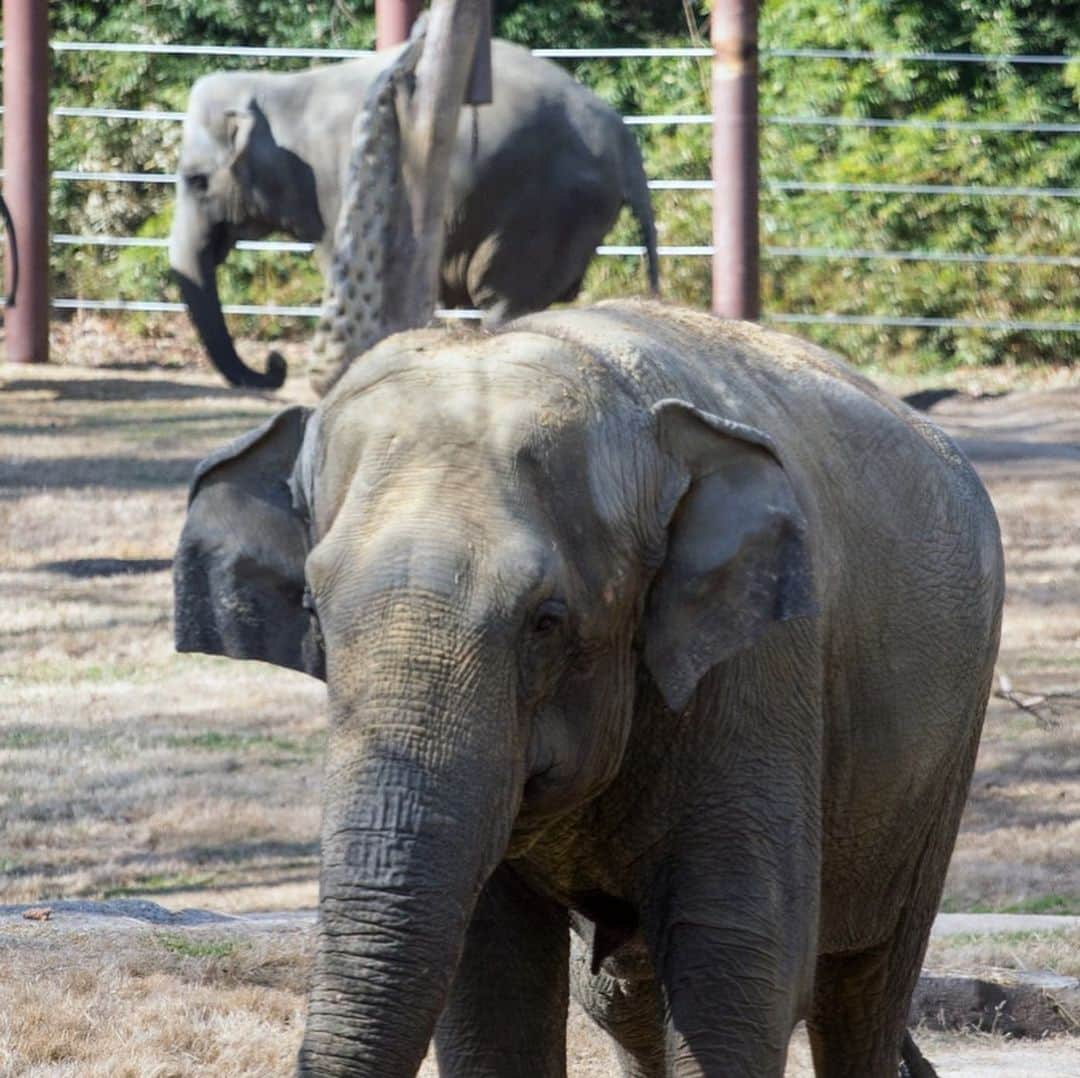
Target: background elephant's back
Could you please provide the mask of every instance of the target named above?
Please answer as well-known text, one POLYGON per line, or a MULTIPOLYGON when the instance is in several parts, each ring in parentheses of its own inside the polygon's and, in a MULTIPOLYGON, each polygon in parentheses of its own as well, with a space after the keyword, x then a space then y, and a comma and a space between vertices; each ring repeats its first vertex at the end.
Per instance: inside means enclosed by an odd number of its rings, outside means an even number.
POLYGON ((621 117, 608 105, 554 62, 534 56, 524 47, 497 40, 493 44, 493 101, 490 105, 463 109, 459 127, 459 158, 472 158, 478 171, 517 159, 522 167, 513 178, 520 183, 530 178, 523 168, 531 164, 550 177, 553 163, 561 158, 574 161, 581 170, 590 170, 599 182, 610 185, 621 202, 621 182, 618 169, 623 127, 621 117))
POLYGON ((624 201, 624 134, 621 118, 599 98, 556 65, 516 45, 493 41, 493 104, 462 110, 451 171, 446 258, 443 270, 444 298, 449 302, 485 304, 500 297, 514 313, 571 297, 594 249, 613 224, 624 201), (565 275, 566 296, 561 286, 548 295, 552 282, 528 281, 530 274, 565 275))

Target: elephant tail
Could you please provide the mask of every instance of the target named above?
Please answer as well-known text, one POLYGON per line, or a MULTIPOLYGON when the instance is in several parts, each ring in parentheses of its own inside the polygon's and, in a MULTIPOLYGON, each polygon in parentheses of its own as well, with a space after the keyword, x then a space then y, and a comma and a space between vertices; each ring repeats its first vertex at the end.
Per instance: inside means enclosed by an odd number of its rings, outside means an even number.
POLYGON ((623 156, 624 190, 624 199, 638 222, 641 238, 646 250, 649 283, 651 292, 656 295, 659 291, 659 269, 656 230, 650 194, 640 150, 630 129, 623 124, 624 150, 623 156))
POLYGON ((3 307, 9 307, 14 305, 18 289, 19 263, 17 243, 15 227, 7 205, 0 195, 0 209, 8 239, 10 252, 11 264, 9 275, 10 291, 3 301, 3 307))
POLYGON ((923 1056, 909 1031, 905 1031, 901 1052, 902 1056, 902 1063, 901 1074, 906 1078, 938 1078, 936 1070, 923 1056))

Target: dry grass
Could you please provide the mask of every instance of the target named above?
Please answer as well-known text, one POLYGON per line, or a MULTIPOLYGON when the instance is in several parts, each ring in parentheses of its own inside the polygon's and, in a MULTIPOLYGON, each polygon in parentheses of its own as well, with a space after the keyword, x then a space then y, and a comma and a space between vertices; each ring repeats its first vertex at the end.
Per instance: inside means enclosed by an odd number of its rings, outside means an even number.
MULTIPOLYGON (((238 393, 181 366, 164 341, 157 344, 159 369, 2 369, 0 388, 0 694, 0 903, 71 897, 145 896, 173 908, 196 906, 229 911, 310 906, 315 900, 324 689, 300 675, 263 666, 172 654, 168 565, 183 518, 187 475, 196 459, 289 401, 311 398, 302 384, 281 394, 238 393)), ((29 945, 0 936, 0 1075, 287 1075, 297 1040, 306 954, 300 937, 208 955, 180 953, 151 934, 130 951, 87 936, 60 950, 29 945)), ((1080 686, 1080 464, 1061 448, 1080 443, 1080 393, 1062 389, 1020 401, 946 402, 934 413, 962 436, 1044 449, 995 456, 992 445, 979 464, 1002 518, 1011 578, 1001 664, 1020 688, 1075 690, 1080 686)), ((1080 910, 1080 744, 1074 711, 1050 726, 995 700, 945 897, 950 909, 1080 910)), ((941 941, 931 953, 932 962, 1075 969, 1076 934, 1048 938, 941 941)), ((1036 1070, 1018 1048, 975 1039, 960 1046, 969 1054, 1012 1060, 1011 1075, 1080 1073, 1080 1064, 1053 1069, 1076 1046, 1047 1048, 1036 1070)), ((609 1050, 599 1035, 575 1019, 571 1051, 579 1078, 612 1074, 609 1050)), ((107 362, 108 334, 91 326, 79 344, 107 362)), ((959 1041, 930 1038, 927 1055, 945 1060, 959 1041)), ((808 1074, 804 1050, 795 1045, 791 1074, 808 1074)), ((947 1074, 991 1074, 958 1065, 947 1074)), ((1047 374, 1045 385, 1074 380, 1047 374)))
POLYGON ((1080 928, 1054 931, 1020 931, 991 934, 977 932, 956 934, 931 938, 924 965, 937 971, 969 971, 989 968, 1016 971, 1048 971, 1080 979, 1080 928))
MULTIPOLYGON (((0 985, 7 1005, 0 1013, 0 1074, 32 1078, 224 1078, 266 1078, 291 1075, 302 1030, 304 982, 309 964, 310 935, 292 931, 273 939, 221 937, 213 927, 175 932, 146 929, 120 937, 110 932, 66 934, 62 948, 42 940, 55 926, 27 926, 17 929, 18 939, 0 939, 5 960, 0 970, 0 985)), ((919 1030, 919 1044, 947 1078, 1048 1078, 1075 1075, 1080 1064, 1080 1043, 1074 1038, 1058 1038, 1032 1044, 984 1034, 946 1034, 919 1030)), ((608 1078, 615 1073, 613 1054, 605 1036, 576 1009, 571 1009, 569 1071, 572 1078, 608 1078)), ((786 1078, 811 1078, 813 1073, 805 1034, 800 1028, 793 1038, 786 1078)), ((433 1061, 426 1062, 420 1078, 438 1078, 433 1061)))
POLYGON ((303 989, 307 967, 306 949, 289 936, 283 941, 222 941, 209 934, 154 932, 118 935, 109 933, 65 934, 62 947, 4 939, 4 1007, 0 1014, 0 1073, 36 1078, 141 1078, 207 1075, 229 1078, 291 1074, 303 1021, 303 989))

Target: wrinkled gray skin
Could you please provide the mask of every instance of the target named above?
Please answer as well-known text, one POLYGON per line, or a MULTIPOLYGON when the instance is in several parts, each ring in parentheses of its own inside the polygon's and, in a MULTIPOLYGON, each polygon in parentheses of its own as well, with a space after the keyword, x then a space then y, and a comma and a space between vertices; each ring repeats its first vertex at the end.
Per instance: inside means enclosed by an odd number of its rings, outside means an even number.
MULTIPOLYGON (((656 236, 646 179, 637 145, 617 113, 559 67, 507 42, 493 42, 494 103, 462 110, 448 196, 448 230, 442 270, 441 299, 448 306, 479 306, 490 324, 575 298, 592 255, 626 203, 637 217, 648 252, 650 287, 657 290, 656 236)), ((261 238, 276 230, 314 244, 323 273, 328 272, 356 116, 374 76, 397 55, 394 49, 352 61, 293 74, 225 73, 202 78, 193 86, 185 120, 169 261, 195 325, 214 365, 232 384, 277 387, 285 378, 285 363, 272 352, 264 374, 247 367, 237 353, 222 317, 215 271, 238 240, 261 238)))
POLYGON ((973 471, 944 434, 819 349, 782 334, 647 302, 622 302, 530 316, 490 336, 456 338, 429 330, 391 337, 356 363, 314 413, 294 407, 208 461, 197 478, 175 565, 177 647, 275 661, 316 673, 324 651, 330 704, 318 944, 300 1074, 414 1076, 433 1033, 444 1077, 563 1078, 568 986, 616 1040, 627 1074, 780 1078, 793 1023, 806 1017, 820 1076, 895 1077, 907 1012, 968 787, 997 647, 1004 578, 992 506, 973 471), (317 623, 301 602, 305 575, 317 623))

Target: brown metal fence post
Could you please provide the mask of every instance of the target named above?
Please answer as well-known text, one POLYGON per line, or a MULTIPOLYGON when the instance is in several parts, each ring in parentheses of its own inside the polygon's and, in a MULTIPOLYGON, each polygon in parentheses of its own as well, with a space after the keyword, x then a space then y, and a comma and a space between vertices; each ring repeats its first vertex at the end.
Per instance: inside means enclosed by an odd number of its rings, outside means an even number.
POLYGON ((47 0, 3 0, 4 44, 3 96, 4 100, 4 195, 11 212, 19 249, 19 286, 14 305, 4 312, 6 357, 11 362, 45 362, 48 358, 48 194, 49 184, 47 147, 49 70, 47 0))
POLYGON ((420 0, 376 0, 375 7, 376 31, 376 48, 381 50, 401 43, 407 40, 419 12, 420 0))
POLYGON ((712 305, 714 314, 727 318, 756 319, 760 313, 758 212, 757 9, 756 0, 714 0, 711 13, 713 141, 712 145, 713 221, 712 305))

